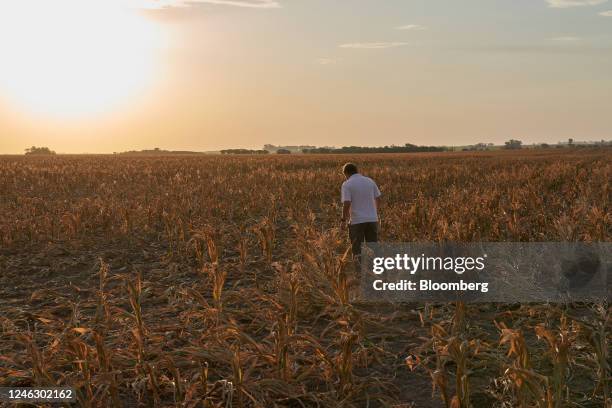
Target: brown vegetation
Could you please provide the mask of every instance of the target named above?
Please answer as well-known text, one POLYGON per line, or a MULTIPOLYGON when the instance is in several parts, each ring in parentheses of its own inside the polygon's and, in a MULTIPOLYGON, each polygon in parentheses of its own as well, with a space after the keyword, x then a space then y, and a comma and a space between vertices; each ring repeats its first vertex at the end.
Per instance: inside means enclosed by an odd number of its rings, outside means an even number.
MULTIPOLYGON (((601 407, 609 403, 609 365, 610 311, 607 305, 493 305, 437 304, 371 305, 350 301, 351 268, 346 235, 338 226, 340 166, 349 156, 237 156, 149 157, 98 156, 0 157, 0 386, 69 385, 77 389, 80 406, 283 407, 389 406, 444 407, 601 407)), ((351 156, 383 191, 381 234, 384 241, 609 241, 611 236, 610 187, 611 154, 607 149, 550 151, 351 156)))

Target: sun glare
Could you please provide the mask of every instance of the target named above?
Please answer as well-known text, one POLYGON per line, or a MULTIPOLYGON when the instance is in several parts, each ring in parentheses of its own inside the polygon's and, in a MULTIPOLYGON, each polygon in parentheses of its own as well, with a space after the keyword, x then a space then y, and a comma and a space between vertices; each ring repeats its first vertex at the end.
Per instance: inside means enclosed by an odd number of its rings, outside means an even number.
POLYGON ((109 111, 130 103, 140 93, 151 85, 158 67, 157 54, 161 39, 159 28, 134 10, 130 9, 115 1, 101 0, 94 1, 72 0, 3 0, 0 6, 0 98, 7 99, 20 108, 33 113, 65 117, 91 115, 109 111))

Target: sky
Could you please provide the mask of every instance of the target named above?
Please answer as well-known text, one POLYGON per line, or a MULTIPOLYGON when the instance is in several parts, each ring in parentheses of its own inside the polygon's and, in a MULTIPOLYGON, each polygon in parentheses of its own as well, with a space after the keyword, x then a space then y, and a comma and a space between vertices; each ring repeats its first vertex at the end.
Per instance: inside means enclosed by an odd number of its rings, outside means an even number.
POLYGON ((422 145, 462 145, 486 142, 501 144, 512 137, 525 143, 612 139, 612 0, 209 0, 0 0, 0 154, 22 153, 27 146, 45 146, 62 153, 106 153, 154 148, 205 151, 227 148, 260 148, 265 144, 333 146, 355 145, 372 146, 410 143, 422 145))

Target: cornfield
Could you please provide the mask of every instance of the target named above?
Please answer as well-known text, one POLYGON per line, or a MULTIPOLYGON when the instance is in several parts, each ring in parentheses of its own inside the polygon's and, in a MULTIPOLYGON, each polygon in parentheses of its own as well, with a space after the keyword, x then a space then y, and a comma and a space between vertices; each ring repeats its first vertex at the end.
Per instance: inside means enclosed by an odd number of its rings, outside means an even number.
POLYGON ((554 149, 537 151, 386 155, 302 155, 271 157, 233 156, 108 156, 0 157, 0 386, 72 386, 76 391, 79 407, 456 407, 610 407, 610 307, 606 304, 372 304, 351 300, 357 275, 351 262, 347 232, 339 225, 341 165, 350 159, 378 183, 383 194, 380 211, 382 241, 611 241, 610 177, 612 151, 604 149, 554 149))

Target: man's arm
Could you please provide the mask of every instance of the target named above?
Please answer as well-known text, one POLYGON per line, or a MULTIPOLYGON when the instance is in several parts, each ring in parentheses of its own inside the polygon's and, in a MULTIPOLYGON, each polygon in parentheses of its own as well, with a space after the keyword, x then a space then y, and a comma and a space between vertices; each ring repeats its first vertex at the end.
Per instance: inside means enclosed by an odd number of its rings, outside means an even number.
POLYGON ((351 200, 351 193, 346 182, 342 184, 341 193, 341 200, 343 204, 342 217, 341 221, 344 223, 348 222, 350 218, 351 200))
POLYGON ((344 201, 343 204, 342 221, 344 222, 348 222, 350 217, 350 215, 351 201, 344 201))
POLYGON ((377 214, 380 207, 380 201, 381 193, 376 183, 373 183, 373 184, 374 189, 375 207, 377 214))

